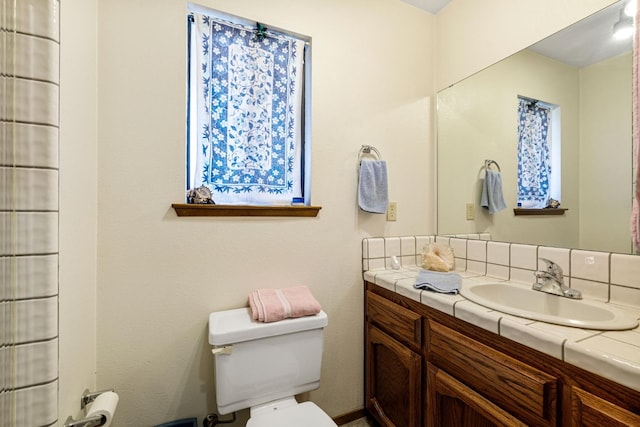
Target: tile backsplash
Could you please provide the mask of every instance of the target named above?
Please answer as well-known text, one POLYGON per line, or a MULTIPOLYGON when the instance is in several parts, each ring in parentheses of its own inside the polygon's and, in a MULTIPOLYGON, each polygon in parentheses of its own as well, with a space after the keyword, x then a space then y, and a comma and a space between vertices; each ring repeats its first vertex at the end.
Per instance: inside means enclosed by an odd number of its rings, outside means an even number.
POLYGON ((363 271, 391 268, 391 256, 397 256, 403 268, 420 268, 422 263, 422 251, 424 246, 432 242, 447 244, 454 250, 456 270, 494 277, 498 279, 527 283, 535 282, 534 271, 539 268, 544 268, 544 263, 537 258, 546 258, 560 265, 563 270, 566 283, 571 287, 582 291, 584 298, 602 301, 640 309, 640 256, 622 254, 491 241, 489 233, 451 236, 411 236, 367 238, 363 239, 363 271))

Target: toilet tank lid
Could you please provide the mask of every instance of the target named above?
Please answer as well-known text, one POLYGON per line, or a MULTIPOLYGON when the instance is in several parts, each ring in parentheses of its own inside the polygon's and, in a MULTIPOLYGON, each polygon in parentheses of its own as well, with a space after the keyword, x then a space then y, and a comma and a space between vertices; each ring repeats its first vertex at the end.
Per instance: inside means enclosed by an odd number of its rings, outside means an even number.
POLYGON ((323 311, 315 315, 296 318, 291 318, 275 322, 266 323, 253 320, 249 307, 209 313, 209 343, 213 345, 223 345, 280 335, 313 329, 324 328, 328 323, 327 314, 323 311))

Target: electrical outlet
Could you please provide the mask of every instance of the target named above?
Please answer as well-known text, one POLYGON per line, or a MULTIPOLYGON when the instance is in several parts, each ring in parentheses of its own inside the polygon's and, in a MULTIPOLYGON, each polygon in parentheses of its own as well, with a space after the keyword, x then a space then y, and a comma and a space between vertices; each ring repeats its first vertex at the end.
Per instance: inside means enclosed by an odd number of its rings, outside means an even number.
POLYGON ((475 207, 473 203, 467 203, 466 206, 466 219, 468 220, 472 220, 474 219, 475 211, 475 207))
POLYGON ((387 210, 387 221, 396 221, 397 219, 397 202, 389 202, 387 210))

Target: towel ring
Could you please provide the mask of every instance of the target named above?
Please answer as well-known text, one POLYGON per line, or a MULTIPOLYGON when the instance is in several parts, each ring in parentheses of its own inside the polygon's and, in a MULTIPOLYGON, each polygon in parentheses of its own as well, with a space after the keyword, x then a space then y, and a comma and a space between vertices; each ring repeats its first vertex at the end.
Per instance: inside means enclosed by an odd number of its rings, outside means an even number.
POLYGON ((380 153, 375 147, 367 145, 362 145, 359 154, 359 160, 362 160, 363 154, 367 154, 370 155, 377 157, 378 160, 381 160, 382 158, 380 153))
POLYGON ((500 173, 501 171, 499 164, 496 161, 492 160, 485 160, 485 161, 484 165, 485 169, 490 169, 491 165, 491 164, 495 164, 495 165, 500 173))

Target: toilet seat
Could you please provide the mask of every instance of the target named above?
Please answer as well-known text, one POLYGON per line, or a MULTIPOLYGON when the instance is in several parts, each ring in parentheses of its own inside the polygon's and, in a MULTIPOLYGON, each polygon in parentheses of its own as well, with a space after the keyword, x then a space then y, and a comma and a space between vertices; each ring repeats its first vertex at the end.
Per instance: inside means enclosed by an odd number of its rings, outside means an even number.
POLYGON ((302 426, 307 427, 338 427, 331 418, 315 404, 311 402, 305 402, 251 417, 247 422, 246 427, 298 427, 302 426))

